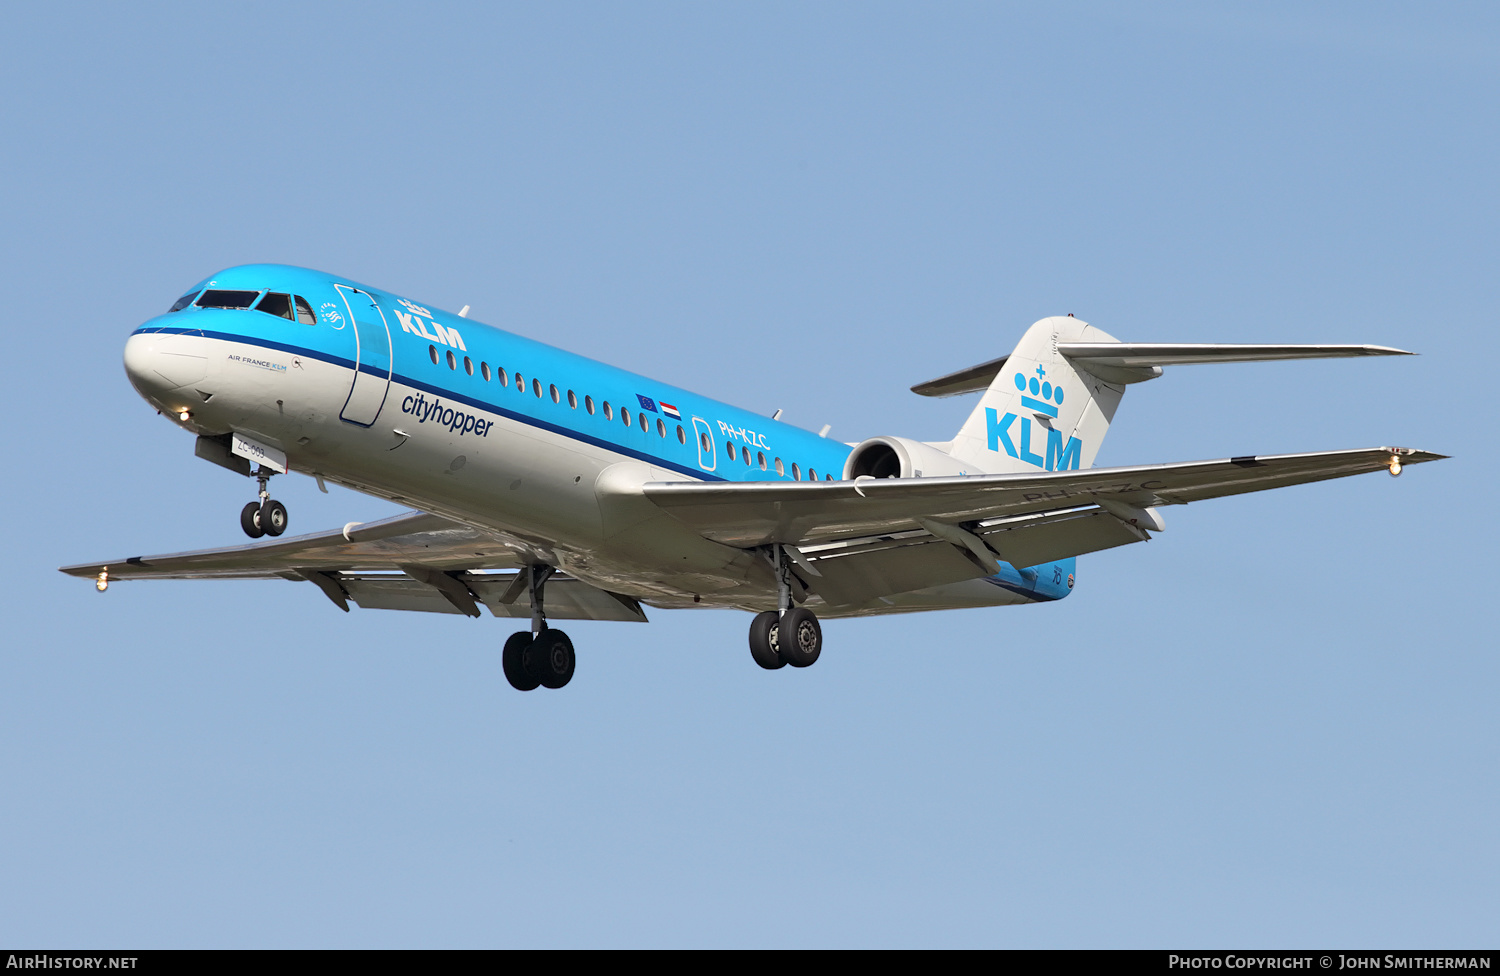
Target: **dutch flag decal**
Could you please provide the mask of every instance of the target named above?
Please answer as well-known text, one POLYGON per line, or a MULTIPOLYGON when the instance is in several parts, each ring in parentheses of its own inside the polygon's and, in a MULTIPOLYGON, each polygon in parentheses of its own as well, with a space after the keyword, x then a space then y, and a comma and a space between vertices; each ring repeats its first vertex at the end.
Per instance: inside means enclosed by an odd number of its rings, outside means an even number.
POLYGON ((681 420, 681 414, 675 406, 658 400, 658 404, 662 412, 667 416, 677 420, 681 420))

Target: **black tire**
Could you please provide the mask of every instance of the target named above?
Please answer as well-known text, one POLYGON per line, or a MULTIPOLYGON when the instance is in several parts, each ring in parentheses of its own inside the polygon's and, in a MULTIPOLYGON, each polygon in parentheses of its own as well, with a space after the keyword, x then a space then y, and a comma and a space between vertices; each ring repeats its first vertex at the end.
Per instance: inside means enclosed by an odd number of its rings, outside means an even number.
POLYGON ((780 617, 777 644, 781 657, 794 667, 807 667, 815 663, 820 655, 822 642, 820 625, 816 617, 811 611, 798 607, 787 611, 780 617))
POLYGON ((512 634, 505 643, 502 658, 502 664, 505 676, 512 687, 520 691, 534 690, 541 683, 526 671, 523 665, 523 656, 526 649, 531 645, 533 638, 529 632, 523 631, 512 634))
POLYGON ((280 502, 270 498, 263 504, 260 516, 260 524, 267 535, 274 536, 279 536, 286 530, 288 522, 288 515, 286 507, 280 502))
POLYGON ((780 654, 776 645, 776 638, 780 614, 776 611, 766 611, 757 615, 752 621, 749 631, 749 644, 752 657, 757 665, 768 670, 780 669, 788 663, 780 654))
POLYGON ((242 529, 249 538, 260 538, 265 534, 261 521, 261 513, 262 507, 259 502, 250 502, 242 509, 240 520, 242 529))
POLYGON ((527 673, 536 678, 543 687, 557 689, 564 687, 572 678, 577 662, 571 641, 564 632, 548 628, 542 631, 523 653, 523 665, 527 673))

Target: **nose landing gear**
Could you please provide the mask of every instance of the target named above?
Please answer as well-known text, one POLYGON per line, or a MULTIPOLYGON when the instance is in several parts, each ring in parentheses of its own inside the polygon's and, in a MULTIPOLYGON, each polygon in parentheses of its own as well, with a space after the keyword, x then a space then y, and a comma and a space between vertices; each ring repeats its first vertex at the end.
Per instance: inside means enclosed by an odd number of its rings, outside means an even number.
POLYGON ((257 468, 255 476, 259 484, 259 501, 249 503, 241 510, 240 523, 243 530, 249 538, 259 538, 265 535, 278 536, 284 532, 288 524, 288 513, 284 504, 269 497, 268 482, 274 472, 262 465, 257 468))

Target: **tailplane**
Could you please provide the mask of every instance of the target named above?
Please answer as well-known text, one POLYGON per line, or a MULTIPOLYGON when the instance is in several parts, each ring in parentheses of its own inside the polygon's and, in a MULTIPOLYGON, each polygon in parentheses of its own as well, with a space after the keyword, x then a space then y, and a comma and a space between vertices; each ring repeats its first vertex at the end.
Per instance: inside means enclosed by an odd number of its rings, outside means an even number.
POLYGON ((962 462, 990 473, 1020 473, 1091 468, 1127 385, 1160 377, 1164 366, 1411 354, 1401 349, 1371 345, 1299 345, 1124 343, 1070 315, 1045 318, 1031 325, 1012 354, 911 388, 927 396, 946 396, 983 389, 984 395, 947 451, 962 462))

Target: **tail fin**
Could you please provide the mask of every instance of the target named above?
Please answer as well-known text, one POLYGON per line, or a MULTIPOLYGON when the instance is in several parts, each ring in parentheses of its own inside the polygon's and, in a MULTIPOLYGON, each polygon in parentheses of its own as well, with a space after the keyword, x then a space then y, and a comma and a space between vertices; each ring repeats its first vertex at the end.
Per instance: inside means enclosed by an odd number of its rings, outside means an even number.
POLYGON ((980 470, 997 473, 1087 469, 1091 467, 1127 385, 1156 378, 1167 365, 1256 362, 1300 359, 1411 355, 1408 351, 1378 345, 1320 345, 1124 343, 1069 315, 1042 319, 1031 326, 1011 355, 912 387, 913 391, 927 396, 947 396, 989 387, 947 452, 980 470))
POLYGON ((1110 383, 1091 372, 1076 368, 1057 348, 1064 343, 1118 343, 1114 338, 1076 318, 1058 316, 1043 319, 1030 326, 1012 354, 1003 361, 980 402, 956 437, 948 453, 982 470, 994 473, 1087 469, 1092 466, 1124 391, 1125 383, 1110 383))

